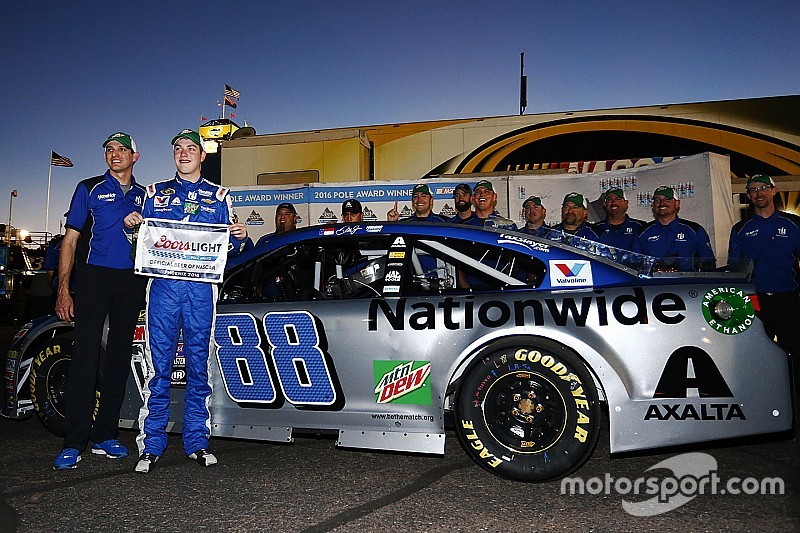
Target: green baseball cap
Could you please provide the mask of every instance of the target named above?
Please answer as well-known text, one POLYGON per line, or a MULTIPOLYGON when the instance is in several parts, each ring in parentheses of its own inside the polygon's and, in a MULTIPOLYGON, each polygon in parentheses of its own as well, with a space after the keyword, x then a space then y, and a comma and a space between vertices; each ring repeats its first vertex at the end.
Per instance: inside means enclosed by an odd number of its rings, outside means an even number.
POLYGON ((122 132, 115 132, 108 137, 101 146, 104 148, 112 141, 116 141, 129 149, 133 152, 138 152, 136 144, 130 135, 126 133, 122 132))
POLYGON ((576 192, 573 192, 566 195, 562 203, 562 207, 568 202, 572 203, 577 206, 582 208, 587 209, 588 207, 585 197, 581 194, 576 192))
POLYGON ((673 188, 669 186, 663 185, 656 188, 653 194, 653 197, 658 196, 663 196, 669 199, 675 199, 675 193, 673 188))
POLYGON ((490 181, 486 180, 481 180, 475 185, 474 190, 476 190, 480 187, 482 187, 486 188, 486 189, 494 192, 493 184, 490 181))
POLYGON ((184 138, 189 140, 200 147, 204 151, 202 137, 195 131, 188 129, 184 129, 172 139, 171 144, 174 146, 177 140, 184 138))
POLYGON ((412 196, 415 194, 420 193, 425 194, 429 196, 432 196, 430 189, 427 184, 416 184, 412 190, 412 196))
POLYGON ((621 199, 625 199, 625 195, 623 190, 620 188, 617 187, 609 189, 604 193, 603 198, 605 200, 611 195, 615 195, 619 198, 621 199))
POLYGON ((775 184, 771 177, 765 174, 758 174, 749 178, 746 184, 746 189, 750 188, 752 183, 761 183, 766 184, 774 188, 775 184))
POLYGON ((523 203, 523 209, 527 204, 532 203, 536 205, 542 206, 542 202, 540 197, 535 195, 527 198, 523 203))

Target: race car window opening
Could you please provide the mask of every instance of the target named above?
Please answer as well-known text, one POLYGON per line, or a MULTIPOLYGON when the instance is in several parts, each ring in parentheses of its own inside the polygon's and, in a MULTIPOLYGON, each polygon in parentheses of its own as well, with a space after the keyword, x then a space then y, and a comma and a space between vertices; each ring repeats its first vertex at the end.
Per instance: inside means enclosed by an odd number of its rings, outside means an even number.
POLYGON ((528 255, 509 250, 499 249, 480 243, 449 239, 446 243, 425 238, 418 241, 412 252, 412 264, 414 271, 408 290, 412 293, 481 291, 528 287, 537 287, 542 283, 546 270, 544 263, 528 255), (416 261, 415 257, 431 259, 416 261))

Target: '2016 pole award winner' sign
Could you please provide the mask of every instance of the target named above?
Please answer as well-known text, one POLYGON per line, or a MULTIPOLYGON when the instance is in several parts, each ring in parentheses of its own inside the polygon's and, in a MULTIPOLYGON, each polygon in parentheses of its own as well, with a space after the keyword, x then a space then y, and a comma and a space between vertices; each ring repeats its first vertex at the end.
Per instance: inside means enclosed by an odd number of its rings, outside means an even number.
POLYGON ((228 226, 223 224, 211 224, 162 220, 158 219, 145 219, 139 228, 136 245, 135 262, 135 273, 147 276, 215 283, 221 282, 227 259, 229 236, 228 226))

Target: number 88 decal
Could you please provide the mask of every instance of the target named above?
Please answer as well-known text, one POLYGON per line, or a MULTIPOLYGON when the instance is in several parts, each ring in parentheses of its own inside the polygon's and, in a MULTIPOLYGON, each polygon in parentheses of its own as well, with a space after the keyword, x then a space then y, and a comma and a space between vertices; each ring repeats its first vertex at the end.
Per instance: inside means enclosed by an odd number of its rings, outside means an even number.
MULTIPOLYGON (((336 392, 326 358, 319 345, 320 338, 314 317, 306 311, 267 313, 262 320, 272 360, 283 394, 287 401, 297 406, 332 406, 336 401, 336 392)), ((276 403, 276 392, 272 375, 262 346, 262 339, 257 326, 255 316, 245 313, 219 315, 216 320, 214 341, 217 347, 217 357, 224 384, 229 397, 236 402, 247 402, 269 404, 276 403)))

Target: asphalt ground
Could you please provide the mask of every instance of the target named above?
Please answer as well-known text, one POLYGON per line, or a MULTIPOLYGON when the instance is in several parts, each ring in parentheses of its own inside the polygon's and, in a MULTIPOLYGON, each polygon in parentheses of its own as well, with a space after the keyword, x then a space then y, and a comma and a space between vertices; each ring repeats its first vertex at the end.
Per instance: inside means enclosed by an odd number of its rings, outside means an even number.
MULTIPOLYGON (((211 444, 221 464, 206 469, 184 457, 179 436, 171 436, 168 450, 149 475, 134 473, 135 458, 112 460, 85 452, 77 470, 55 472, 50 468, 62 441, 47 432, 35 417, 24 421, 0 420, 0 532, 25 531, 383 531, 724 531, 800 531, 800 443, 789 434, 686 448, 661 453, 609 457, 607 428, 601 436, 593 456, 575 475, 585 480, 636 479, 665 473, 648 468, 687 452, 702 452, 714 457, 721 480, 779 478, 784 482, 784 495, 700 494, 675 509, 652 516, 634 516, 623 509, 623 500, 642 502, 651 496, 620 495, 612 490, 607 494, 562 494, 560 482, 533 485, 507 481, 488 474, 467 458, 453 434, 449 432, 444 457, 336 449, 331 437, 298 437, 292 445, 214 438, 211 444)), ((135 431, 121 430, 120 441, 135 451, 135 431)), ((5 353, 9 333, 0 330, 0 349, 5 353)))

